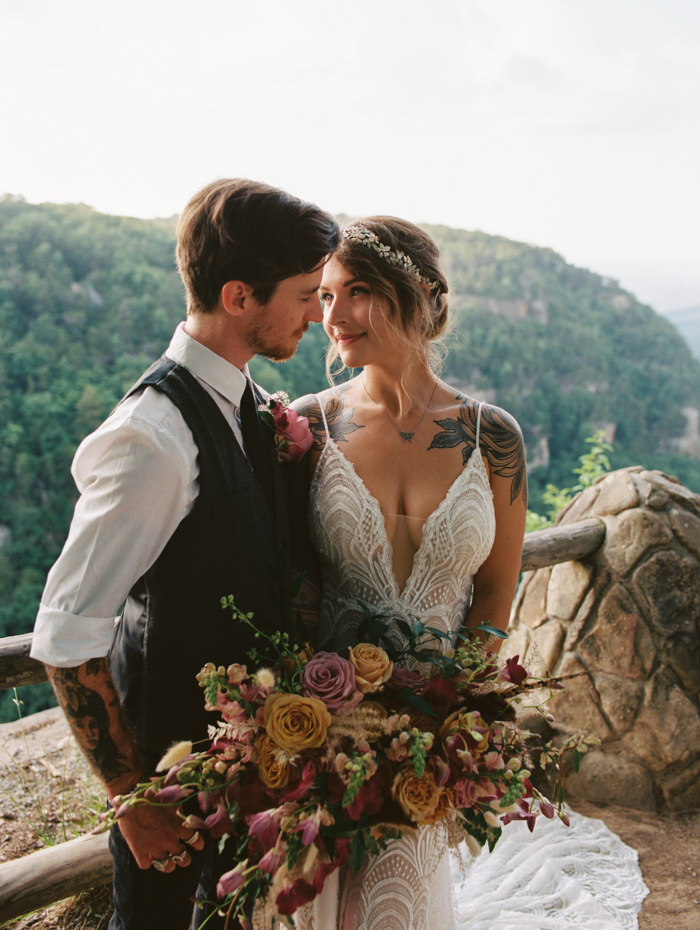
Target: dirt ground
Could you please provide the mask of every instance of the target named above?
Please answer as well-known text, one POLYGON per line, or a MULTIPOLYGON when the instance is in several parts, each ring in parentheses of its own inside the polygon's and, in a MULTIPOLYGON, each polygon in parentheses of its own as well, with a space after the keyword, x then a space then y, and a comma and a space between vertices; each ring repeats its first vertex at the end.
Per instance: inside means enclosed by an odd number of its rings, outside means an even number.
MULTIPOLYGON (((70 739, 62 713, 56 709, 27 718, 24 724, 0 724, 0 863, 28 854, 44 845, 43 834, 55 842, 90 832, 102 799, 100 789, 70 739)), ((628 845, 637 850, 644 879, 650 890, 639 917, 639 930, 700 930, 700 812, 669 816, 659 816, 612 806, 600 806, 579 802, 574 808, 584 815, 600 819, 628 845)), ((109 891, 105 887, 3 926, 18 930, 105 930, 109 917, 109 891)))
POLYGON ((659 816, 614 806, 604 807, 577 801, 574 809, 586 816, 600 819, 629 846, 637 850, 644 880, 650 891, 644 902, 639 917, 639 930, 700 930, 700 812, 670 816, 659 816))

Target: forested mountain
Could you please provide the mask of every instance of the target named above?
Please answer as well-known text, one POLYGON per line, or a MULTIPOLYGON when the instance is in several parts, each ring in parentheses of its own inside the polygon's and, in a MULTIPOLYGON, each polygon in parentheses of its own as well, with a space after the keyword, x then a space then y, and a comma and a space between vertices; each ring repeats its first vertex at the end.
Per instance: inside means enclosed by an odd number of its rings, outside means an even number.
POLYGON ((700 358, 700 305, 681 309, 674 310, 665 314, 665 317, 673 323, 687 342, 696 358, 700 358))
MULTIPOLYGON (((97 426, 148 364, 164 350, 178 321, 184 316, 184 298, 173 260, 174 223, 102 215, 83 205, 35 205, 7 196, 0 201, 0 637, 30 631, 47 572, 63 544, 76 494, 69 470, 72 455, 82 437, 97 426)), ((427 226, 439 242, 454 293, 456 323, 446 360, 445 377, 509 409, 522 423, 534 469, 530 472, 534 505, 546 480, 565 484, 589 434, 602 425, 615 429, 614 467, 637 462, 671 471, 700 491, 700 466, 696 460, 673 453, 674 441, 685 429, 684 407, 700 407, 700 365, 673 326, 607 279, 569 265, 553 252, 481 233, 427 226)), ((296 358, 281 366, 256 359, 252 366, 255 376, 271 390, 286 388, 293 396, 325 386, 323 355, 326 340, 321 328, 315 326, 302 342, 296 358)))
POLYGON ((614 468, 637 462, 669 470, 691 486, 700 489, 700 468, 698 462, 673 452, 688 423, 682 408, 700 408, 700 365, 674 326, 611 280, 569 264, 550 249, 538 248, 499 237, 441 227, 426 227, 439 242, 453 293, 453 305, 458 311, 455 337, 447 358, 446 375, 484 393, 514 414, 523 427, 530 460, 550 462, 529 472, 535 502, 543 481, 567 481, 587 434, 604 427, 615 443, 614 468))

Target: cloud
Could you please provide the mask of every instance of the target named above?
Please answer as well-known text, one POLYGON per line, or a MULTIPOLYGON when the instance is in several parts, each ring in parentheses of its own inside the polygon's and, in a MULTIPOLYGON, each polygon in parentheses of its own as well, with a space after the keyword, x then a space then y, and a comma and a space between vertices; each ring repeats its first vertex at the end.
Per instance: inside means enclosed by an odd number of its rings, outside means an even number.
POLYGON ((647 0, 527 0, 441 0, 430 7, 420 0, 355 0, 351 7, 319 0, 202 0, 196 5, 180 0, 104 0, 4 0, 0 91, 5 135, 13 141, 0 152, 0 187, 36 199, 83 200, 107 211, 164 216, 178 211, 194 189, 216 176, 241 174, 271 181, 338 210, 354 213, 383 211, 495 232, 558 248, 575 257, 598 249, 617 258, 692 254, 700 247, 687 205, 700 191, 695 165, 700 144, 700 5, 676 0, 661 4, 647 0))

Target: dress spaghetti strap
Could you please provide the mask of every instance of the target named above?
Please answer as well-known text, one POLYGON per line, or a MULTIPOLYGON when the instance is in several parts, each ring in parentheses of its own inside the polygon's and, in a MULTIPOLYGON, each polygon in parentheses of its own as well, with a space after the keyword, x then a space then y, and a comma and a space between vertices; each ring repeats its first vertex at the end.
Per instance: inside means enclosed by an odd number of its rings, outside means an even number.
POLYGON ((329 437, 329 431, 323 403, 321 399, 320 395, 316 394, 315 397, 318 402, 326 434, 326 437, 329 437))
MULTIPOLYGON (((479 405, 477 418, 476 439, 476 447, 477 453, 479 450, 479 444, 480 428, 482 409, 485 401, 481 401, 479 405)), ((324 417, 324 423, 325 421, 325 415, 324 417)))

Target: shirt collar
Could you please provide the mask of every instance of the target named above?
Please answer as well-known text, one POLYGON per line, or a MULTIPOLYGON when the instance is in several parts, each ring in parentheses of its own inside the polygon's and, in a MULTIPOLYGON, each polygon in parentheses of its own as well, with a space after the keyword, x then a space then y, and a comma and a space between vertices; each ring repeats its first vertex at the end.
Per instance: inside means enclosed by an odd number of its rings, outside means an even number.
POLYGON ((239 408, 249 374, 247 365, 241 370, 217 354, 188 335, 184 328, 185 324, 183 320, 178 326, 171 340, 166 356, 184 366, 199 379, 207 384, 234 405, 239 408))

